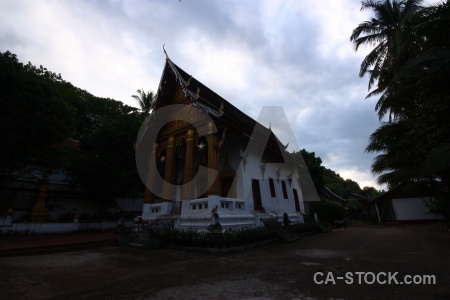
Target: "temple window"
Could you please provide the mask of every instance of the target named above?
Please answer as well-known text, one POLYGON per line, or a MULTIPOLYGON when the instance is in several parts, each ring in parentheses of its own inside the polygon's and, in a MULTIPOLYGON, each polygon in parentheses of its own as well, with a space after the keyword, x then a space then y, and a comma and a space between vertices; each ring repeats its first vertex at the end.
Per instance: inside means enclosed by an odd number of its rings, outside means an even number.
POLYGON ((271 197, 276 197, 275 187, 274 186, 274 182, 273 178, 270 178, 269 176, 269 182, 271 197))
POLYGON ((283 179, 282 183, 281 181, 282 185, 283 197, 286 199, 288 199, 287 189, 286 187, 286 183, 283 179))

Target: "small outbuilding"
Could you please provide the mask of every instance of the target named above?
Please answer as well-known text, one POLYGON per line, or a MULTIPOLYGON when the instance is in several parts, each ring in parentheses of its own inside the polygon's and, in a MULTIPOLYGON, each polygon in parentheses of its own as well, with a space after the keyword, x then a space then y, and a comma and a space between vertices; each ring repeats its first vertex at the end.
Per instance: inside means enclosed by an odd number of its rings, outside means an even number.
POLYGON ((429 212, 428 204, 435 200, 430 191, 425 191, 409 190, 401 187, 397 187, 369 201, 361 206, 364 212, 366 217, 376 220, 379 223, 408 223, 434 221, 438 220, 439 217, 429 212))

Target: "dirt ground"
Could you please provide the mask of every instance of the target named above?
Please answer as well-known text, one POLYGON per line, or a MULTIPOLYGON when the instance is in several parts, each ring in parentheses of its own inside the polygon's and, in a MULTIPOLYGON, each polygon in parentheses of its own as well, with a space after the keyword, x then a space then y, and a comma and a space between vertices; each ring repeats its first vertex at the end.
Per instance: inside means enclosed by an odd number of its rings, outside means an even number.
POLYGON ((387 227, 358 225, 347 230, 338 229, 331 232, 306 236, 295 242, 268 245, 245 252, 222 255, 216 255, 168 249, 149 250, 133 247, 112 247, 90 250, 44 255, 0 258, 0 299, 245 299, 450 299, 450 233, 444 230, 442 224, 387 227), (406 275, 435 275, 436 284, 430 285, 400 284, 406 275), (369 284, 375 278, 369 272, 378 274, 399 272, 395 277, 399 284, 387 283, 388 277, 379 275, 379 281, 369 284), (353 284, 348 284, 336 277, 352 275, 353 284), (325 281, 321 284, 314 283, 314 275, 318 272, 325 274, 315 279, 325 281), (325 283, 326 276, 333 276, 335 284, 330 280, 325 283), (364 277, 370 282, 365 284, 364 277), (354 272, 366 272, 360 275, 354 272), (359 276, 362 282, 358 283, 359 276))

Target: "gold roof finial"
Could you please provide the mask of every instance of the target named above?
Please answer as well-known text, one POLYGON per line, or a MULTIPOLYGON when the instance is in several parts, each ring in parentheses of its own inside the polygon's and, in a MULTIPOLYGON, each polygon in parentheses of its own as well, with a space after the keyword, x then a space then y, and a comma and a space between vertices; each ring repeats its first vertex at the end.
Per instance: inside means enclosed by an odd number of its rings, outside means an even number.
POLYGON ((170 60, 169 59, 168 55, 165 49, 165 44, 163 44, 163 50, 166 56, 166 60, 170 60))
POLYGON ((200 89, 198 86, 196 94, 195 99, 198 99, 200 96, 200 89))
POLYGON ((222 102, 219 109, 219 116, 221 116, 225 113, 224 108, 224 106, 222 102))
POLYGON ((185 87, 186 85, 186 87, 189 86, 192 79, 192 74, 186 83, 185 87))

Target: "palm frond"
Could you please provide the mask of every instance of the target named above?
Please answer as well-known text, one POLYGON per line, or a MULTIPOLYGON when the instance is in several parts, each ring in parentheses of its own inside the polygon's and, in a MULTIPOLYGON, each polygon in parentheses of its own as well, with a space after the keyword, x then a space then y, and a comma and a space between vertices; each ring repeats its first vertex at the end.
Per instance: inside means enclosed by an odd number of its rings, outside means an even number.
POLYGON ((415 59, 410 60, 405 66, 402 70, 400 70, 396 76, 397 80, 418 76, 423 76, 423 73, 437 72, 450 69, 450 50, 445 49, 441 49, 428 52, 415 59))
POLYGON ((137 95, 132 95, 131 97, 135 99, 138 103, 142 112, 147 113, 153 108, 154 104, 155 97, 153 91, 151 91, 145 92, 143 88, 142 90, 139 89, 136 91, 137 95))
POLYGON ((450 171, 450 142, 441 143, 430 150, 430 151, 427 155, 425 160, 420 167, 420 174, 424 176, 435 176, 442 173, 450 171))

